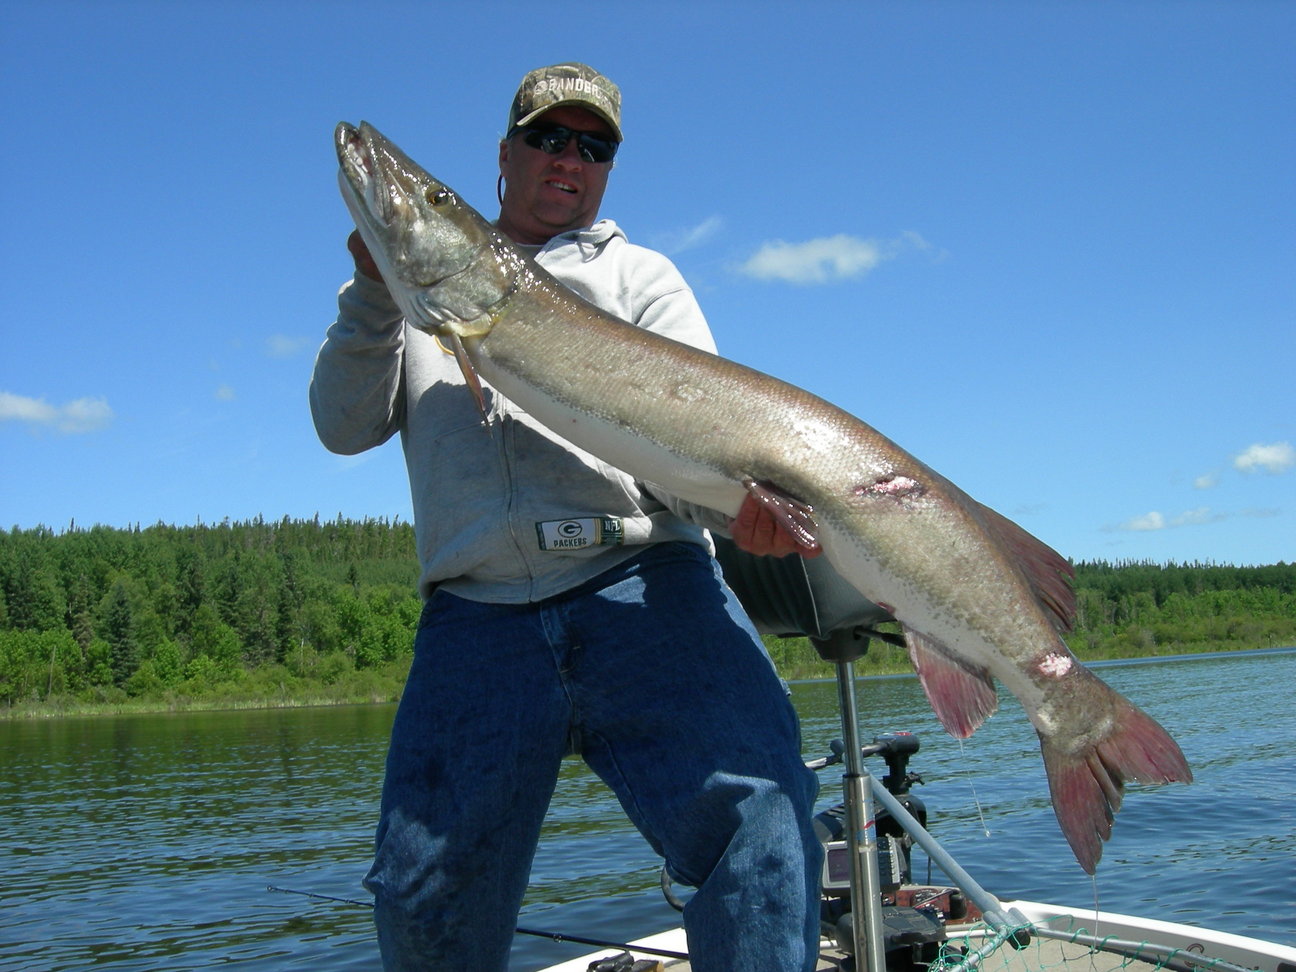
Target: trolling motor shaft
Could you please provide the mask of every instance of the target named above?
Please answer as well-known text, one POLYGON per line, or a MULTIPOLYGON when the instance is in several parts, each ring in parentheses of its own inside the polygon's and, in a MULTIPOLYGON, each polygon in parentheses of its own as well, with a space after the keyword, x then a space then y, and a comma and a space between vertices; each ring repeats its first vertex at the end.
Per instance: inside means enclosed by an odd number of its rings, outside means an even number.
POLYGON ((885 957, 875 813, 873 809, 871 777, 863 762, 859 740, 857 703, 855 693, 853 663, 867 651, 868 639, 862 626, 833 631, 826 639, 812 639, 819 656, 835 664, 843 734, 845 773, 843 783, 846 812, 846 830, 850 864, 851 934, 857 972, 864 961, 868 972, 885 972, 885 957))

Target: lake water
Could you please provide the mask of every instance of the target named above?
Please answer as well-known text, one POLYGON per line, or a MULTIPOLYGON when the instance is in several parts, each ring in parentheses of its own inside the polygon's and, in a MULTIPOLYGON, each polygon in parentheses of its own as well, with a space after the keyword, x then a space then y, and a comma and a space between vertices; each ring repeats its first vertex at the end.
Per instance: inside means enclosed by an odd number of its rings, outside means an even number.
MULTIPOLYGON (((324 971, 377 968, 368 908, 266 891, 269 884, 347 898, 367 899, 359 883, 367 867, 392 706, 108 717, 0 723, 0 970, 296 969, 324 971)), ((928 804, 932 830, 983 884, 1003 897, 1017 896, 1166 917, 1296 944, 1296 718, 1290 696, 1296 681, 1296 649, 1100 666, 1100 675, 1170 728, 1194 766, 1196 784, 1131 790, 1094 881, 1080 871, 1055 825, 1034 733, 1007 692, 999 714, 962 745, 942 733, 913 677, 860 680, 858 694, 865 735, 902 729, 920 734, 923 748, 910 765, 928 781, 914 791, 928 804)), ((564 767, 520 923, 526 927, 622 942, 678 923, 658 890, 658 865, 601 784, 573 760, 564 767)), ((840 731, 833 683, 794 684, 809 759, 823 754, 840 731)), ((530 971, 586 950, 519 934, 512 967, 530 971)), ((822 806, 838 801, 841 770, 833 766, 822 774, 822 806)))

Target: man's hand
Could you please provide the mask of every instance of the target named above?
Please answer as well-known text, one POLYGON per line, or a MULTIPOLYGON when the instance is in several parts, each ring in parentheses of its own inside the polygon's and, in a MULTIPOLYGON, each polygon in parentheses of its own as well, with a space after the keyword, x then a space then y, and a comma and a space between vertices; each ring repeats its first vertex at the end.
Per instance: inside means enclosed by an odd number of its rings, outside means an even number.
POLYGON ((347 240, 347 247, 353 258, 356 272, 378 282, 385 282, 372 256, 358 230, 353 230, 347 240))
POLYGON ((818 557, 823 549, 817 545, 810 547, 803 546, 787 529, 781 520, 753 495, 747 494, 736 517, 729 524, 730 536, 738 548, 750 554, 783 557, 796 552, 805 557, 818 557))

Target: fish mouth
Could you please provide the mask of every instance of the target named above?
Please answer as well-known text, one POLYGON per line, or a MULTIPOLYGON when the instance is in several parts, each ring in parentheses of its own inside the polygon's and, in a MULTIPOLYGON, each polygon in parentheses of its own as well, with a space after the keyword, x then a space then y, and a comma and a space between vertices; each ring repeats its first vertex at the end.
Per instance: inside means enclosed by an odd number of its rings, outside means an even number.
POLYGON ((345 166, 349 165, 372 175, 372 153, 365 135, 361 130, 345 122, 340 122, 335 128, 335 142, 339 161, 345 166))
POLYGON ((392 214, 386 194, 377 192, 378 178, 378 162, 373 143, 373 130, 364 122, 358 128, 342 121, 335 130, 335 142, 341 173, 356 202, 363 204, 363 208, 371 217, 384 225, 390 221, 392 214))
MULTIPOLYGON (((491 244, 485 239, 459 256, 449 240, 457 235, 452 229, 444 233, 411 232, 411 227, 429 228, 423 212, 456 200, 453 193, 410 160, 403 152, 368 122, 361 121, 357 127, 342 121, 335 127, 335 146, 339 162, 338 181, 345 204, 390 289, 400 282, 418 289, 433 287, 472 268, 480 251, 491 244)), ((407 308, 407 317, 422 316, 407 308)))
POLYGON ((418 166, 380 132, 367 122, 361 121, 358 127, 342 121, 335 130, 335 143, 342 181, 349 187, 354 207, 366 210, 370 220, 385 228, 400 220, 404 213, 418 210, 426 201, 454 196, 450 191, 418 166))

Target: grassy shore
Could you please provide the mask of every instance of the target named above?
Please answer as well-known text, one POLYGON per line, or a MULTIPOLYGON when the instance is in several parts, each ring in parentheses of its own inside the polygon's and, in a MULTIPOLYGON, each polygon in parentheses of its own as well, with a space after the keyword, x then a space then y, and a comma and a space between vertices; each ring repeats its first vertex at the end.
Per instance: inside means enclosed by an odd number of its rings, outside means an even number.
MULTIPOLYGON (((91 694, 56 696, 52 698, 0 707, 0 719, 28 719, 169 712, 257 709, 393 703, 399 701, 409 661, 408 655, 379 666, 344 673, 328 682, 296 677, 280 666, 270 666, 228 681, 201 686, 187 683, 132 697, 120 689, 98 688, 91 694)), ((765 643, 783 679, 792 681, 834 678, 835 666, 820 659, 806 638, 783 639, 766 636, 765 643)), ((1076 652, 1085 662, 1180 655, 1274 647, 1241 642, 1203 642, 1165 646, 1153 651, 1097 652, 1080 650, 1076 652)), ((873 639, 866 654, 854 663, 857 678, 913 673, 904 649, 873 639)))

